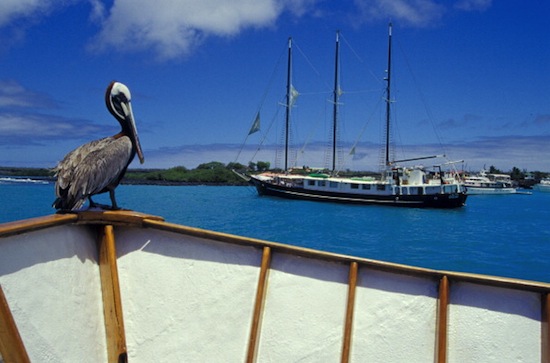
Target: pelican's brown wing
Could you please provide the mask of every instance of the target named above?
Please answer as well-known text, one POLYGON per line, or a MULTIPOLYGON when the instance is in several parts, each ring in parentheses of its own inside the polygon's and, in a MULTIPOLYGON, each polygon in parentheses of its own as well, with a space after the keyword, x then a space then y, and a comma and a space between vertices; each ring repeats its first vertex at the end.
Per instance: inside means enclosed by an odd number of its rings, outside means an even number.
POLYGON ((129 137, 123 136, 118 138, 110 137, 90 142, 79 147, 67 155, 58 165, 55 169, 57 175, 56 190, 57 199, 54 205, 57 209, 67 210, 78 209, 83 205, 87 197, 106 191, 107 187, 116 187, 132 156, 132 145, 129 137))

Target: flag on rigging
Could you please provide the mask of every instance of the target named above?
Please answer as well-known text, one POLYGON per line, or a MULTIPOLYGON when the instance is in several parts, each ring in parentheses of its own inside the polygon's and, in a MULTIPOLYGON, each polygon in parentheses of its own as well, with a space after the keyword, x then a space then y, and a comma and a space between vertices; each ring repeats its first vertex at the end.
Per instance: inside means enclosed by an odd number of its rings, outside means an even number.
POLYGON ((250 135, 260 130, 260 113, 258 112, 255 119, 253 124, 250 130, 248 135, 250 135))
POLYGON ((289 107, 292 107, 294 104, 298 96, 300 95, 298 91, 291 85, 290 94, 289 107))

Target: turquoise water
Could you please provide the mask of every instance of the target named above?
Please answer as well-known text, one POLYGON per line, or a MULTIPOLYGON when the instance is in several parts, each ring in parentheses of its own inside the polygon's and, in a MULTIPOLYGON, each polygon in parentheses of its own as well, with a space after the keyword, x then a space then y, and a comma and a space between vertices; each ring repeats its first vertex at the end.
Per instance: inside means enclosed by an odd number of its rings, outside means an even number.
MULTIPOLYGON (((252 187, 174 186, 146 186, 122 185, 117 190, 117 201, 121 207, 164 217, 169 222, 344 254, 435 269, 469 272, 550 282, 550 193, 533 191, 532 195, 483 196, 469 196, 466 208, 451 210, 409 209, 374 206, 357 206, 286 200, 258 196, 252 187)), ((51 214, 54 197, 53 184, 0 184, 0 222, 4 222, 51 214)), ((108 196, 102 196, 95 201, 108 203, 108 196)))

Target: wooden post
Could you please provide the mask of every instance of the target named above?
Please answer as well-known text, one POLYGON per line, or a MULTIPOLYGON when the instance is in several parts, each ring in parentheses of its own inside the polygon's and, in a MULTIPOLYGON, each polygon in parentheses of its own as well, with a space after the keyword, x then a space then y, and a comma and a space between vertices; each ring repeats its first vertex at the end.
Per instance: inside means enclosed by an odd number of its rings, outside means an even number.
POLYGON ((122 363, 127 361, 127 354, 123 318, 119 280, 118 275, 114 233, 112 225, 105 225, 101 231, 99 242, 99 261, 102 290, 107 345, 108 361, 122 363))
POLYGON ((447 276, 443 275, 440 281, 439 290, 438 312, 437 319, 437 344, 436 348, 437 360, 438 363, 446 363, 447 359, 446 352, 447 354, 447 336, 448 314, 449 292, 449 282, 447 276))
POLYGON ((0 284, 0 361, 4 361, 8 363, 14 362, 18 363, 20 362, 25 363, 30 361, 14 320, 10 309, 1 286, 0 284))
POLYGON ((344 332, 342 353, 341 362, 345 363, 349 362, 349 357, 351 349, 352 337, 353 319, 354 315, 355 295, 357 282, 358 268, 358 262, 351 262, 350 267, 349 273, 348 294, 346 313, 345 322, 344 332))
POLYGON ((541 300, 542 315, 541 324, 541 363, 550 363, 550 331, 549 327, 550 311, 550 293, 542 293, 541 300))
POLYGON ((271 257, 271 248, 266 246, 263 249, 261 265, 256 294, 256 298, 255 303, 249 341, 246 363, 253 363, 256 359, 256 352, 259 339, 259 332, 261 324, 261 319, 263 310, 267 281, 267 275, 270 267, 271 257))

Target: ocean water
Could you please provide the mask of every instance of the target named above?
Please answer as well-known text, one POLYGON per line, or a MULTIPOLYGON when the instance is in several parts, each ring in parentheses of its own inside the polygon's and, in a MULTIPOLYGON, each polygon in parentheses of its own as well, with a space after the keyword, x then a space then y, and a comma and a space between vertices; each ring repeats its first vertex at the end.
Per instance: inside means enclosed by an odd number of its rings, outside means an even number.
MULTIPOLYGON (((550 193, 533 191, 532 195, 469 196, 466 207, 454 210, 410 209, 374 206, 359 206, 288 200, 258 196, 253 187, 209 186, 156 186, 122 185, 117 188, 117 201, 121 207, 164 217, 169 222, 315 249, 349 255, 441 270, 478 273, 546 282, 550 282, 550 193)), ((0 180, 0 223, 55 213, 51 205, 54 199, 54 185, 25 182, 12 183, 0 180)), ((101 203, 109 203, 107 194, 93 199, 101 203)))

